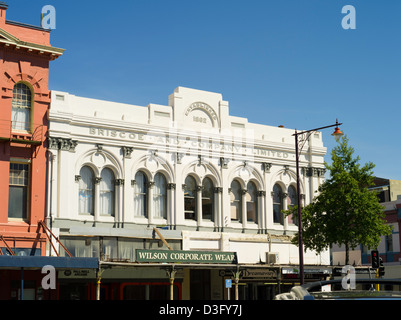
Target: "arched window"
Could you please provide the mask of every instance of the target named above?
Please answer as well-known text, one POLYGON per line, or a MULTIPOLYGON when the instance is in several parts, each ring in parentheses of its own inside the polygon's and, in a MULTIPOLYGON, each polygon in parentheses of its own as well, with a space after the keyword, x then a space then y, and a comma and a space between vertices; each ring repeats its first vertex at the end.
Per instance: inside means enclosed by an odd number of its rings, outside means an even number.
POLYGON ((114 216, 115 210, 115 179, 113 171, 108 168, 104 168, 101 173, 100 192, 100 214, 114 216))
POLYGON ((154 183, 154 190, 153 194, 154 202, 154 217, 159 218, 167 219, 167 181, 164 175, 160 173, 155 174, 154 183))
POLYGON ((136 216, 147 217, 147 187, 148 181, 145 174, 143 172, 139 171, 135 176, 134 193, 134 215, 136 216))
POLYGON ((257 223, 258 221, 258 215, 257 210, 258 212, 257 194, 257 190, 256 185, 252 182, 248 182, 247 187, 246 201, 247 207, 247 221, 249 222, 253 222, 257 223))
MULTIPOLYGON (((288 195, 287 199, 288 203, 288 208, 291 208, 297 205, 297 192, 295 187, 291 185, 288 189, 288 195)), ((297 215, 290 215, 289 218, 289 222, 293 224, 298 225, 298 219, 297 215)))
POLYGON ((281 188, 277 183, 273 188, 273 209, 274 223, 284 224, 284 217, 282 212, 283 208, 283 193, 281 188))
POLYGON ((242 212, 242 193, 241 186, 239 182, 235 180, 233 180, 231 184, 230 197, 230 210, 231 220, 235 221, 239 221, 241 220, 242 212))
POLYGON ((29 131, 31 124, 31 113, 32 95, 31 91, 29 87, 23 83, 17 83, 13 88, 12 111, 12 129, 14 130, 29 131))
POLYGON ((197 212, 196 208, 197 196, 196 198, 197 192, 197 185, 195 180, 192 176, 188 176, 185 180, 184 201, 184 207, 185 219, 197 220, 197 212))
POLYGON ((204 220, 209 220, 213 221, 214 219, 214 203, 213 199, 214 195, 214 186, 212 181, 210 178, 206 178, 203 180, 202 197, 202 215, 204 220))
POLYGON ((87 166, 83 166, 80 171, 79 190, 79 214, 87 214, 94 215, 94 174, 92 169, 87 166))

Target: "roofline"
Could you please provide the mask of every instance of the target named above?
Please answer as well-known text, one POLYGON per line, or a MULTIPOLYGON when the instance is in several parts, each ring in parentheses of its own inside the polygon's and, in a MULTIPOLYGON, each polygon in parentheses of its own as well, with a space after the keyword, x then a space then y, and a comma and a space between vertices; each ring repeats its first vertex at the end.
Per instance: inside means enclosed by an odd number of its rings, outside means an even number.
POLYGON ((50 33, 51 31, 51 29, 46 29, 42 27, 37 26, 24 23, 8 20, 6 20, 6 24, 10 24, 18 26, 25 27, 41 31, 45 31, 50 33))

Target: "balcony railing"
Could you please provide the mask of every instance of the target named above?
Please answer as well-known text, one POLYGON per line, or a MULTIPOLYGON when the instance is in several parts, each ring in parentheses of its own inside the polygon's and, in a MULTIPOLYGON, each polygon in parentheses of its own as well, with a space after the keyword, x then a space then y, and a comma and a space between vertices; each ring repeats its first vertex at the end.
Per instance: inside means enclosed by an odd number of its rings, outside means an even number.
POLYGON ((8 141, 14 143, 36 146, 42 145, 44 138, 44 127, 42 124, 38 124, 24 123, 7 120, 0 120, 0 141, 8 141), (24 130, 25 128, 29 128, 28 130, 24 130))

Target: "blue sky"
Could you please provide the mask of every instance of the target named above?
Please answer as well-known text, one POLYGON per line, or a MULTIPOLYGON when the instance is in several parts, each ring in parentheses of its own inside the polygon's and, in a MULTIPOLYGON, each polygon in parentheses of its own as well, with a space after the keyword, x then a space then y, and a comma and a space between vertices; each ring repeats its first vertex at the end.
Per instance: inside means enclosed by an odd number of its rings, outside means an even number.
MULTIPOLYGON (((8 0, 7 19, 36 25, 40 25, 40 13, 43 6, 49 4, 56 8, 56 29, 52 31, 52 45, 66 49, 65 55, 51 64, 50 89, 70 92, 71 94, 145 106, 150 103, 168 105, 168 96, 176 87, 181 86, 222 93, 225 100, 230 101, 230 115, 245 117, 251 122, 304 130, 334 124, 337 117, 343 124, 342 129, 348 136, 363 164, 370 161, 376 165, 375 174, 380 177, 401 180, 401 36, 401 0, 246 0, 149 0, 115 1, 8 0), (341 11, 344 5, 353 5, 356 10, 356 30, 344 30, 340 24, 344 16, 341 11)), ((329 151, 325 161, 330 161, 330 152, 335 144, 331 136, 331 128, 324 131, 324 142, 329 151)))

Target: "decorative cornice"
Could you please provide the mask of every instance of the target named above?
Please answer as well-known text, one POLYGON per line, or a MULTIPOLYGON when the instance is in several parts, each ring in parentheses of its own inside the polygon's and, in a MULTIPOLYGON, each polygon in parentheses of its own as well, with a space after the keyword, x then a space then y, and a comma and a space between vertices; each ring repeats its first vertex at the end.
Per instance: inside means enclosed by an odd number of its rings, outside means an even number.
MULTIPOLYGON (((65 49, 58 48, 39 44, 22 41, 18 38, 12 35, 3 29, 0 28, 0 35, 4 38, 0 38, 0 44, 2 44, 6 47, 10 47, 12 46, 18 49, 26 49, 29 53, 34 51, 40 54, 45 54, 43 53, 49 54, 49 58, 52 60, 56 59, 64 53, 65 49)), ((16 23, 9 21, 6 23, 12 24, 16 24, 16 23)))

